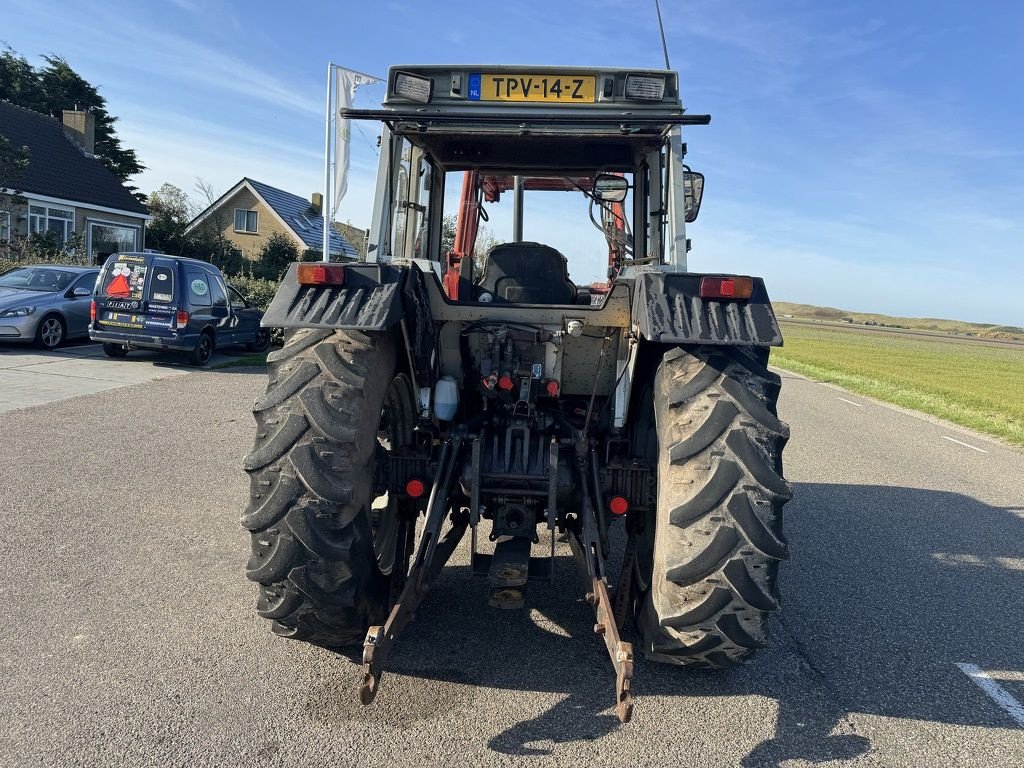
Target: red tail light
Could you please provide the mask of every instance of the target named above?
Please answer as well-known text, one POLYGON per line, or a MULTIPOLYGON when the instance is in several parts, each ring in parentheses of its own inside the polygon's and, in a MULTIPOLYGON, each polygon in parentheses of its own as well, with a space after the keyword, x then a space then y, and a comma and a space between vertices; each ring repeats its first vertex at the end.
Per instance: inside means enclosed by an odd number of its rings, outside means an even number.
POLYGON ((184 329, 187 325, 189 321, 190 316, 188 312, 183 310, 178 310, 176 316, 176 328, 180 330, 184 329))
POLYGON ((629 510, 630 506, 628 500, 621 496, 613 496, 608 503, 609 509, 612 514, 619 516, 626 514, 629 510))
POLYGON ((734 300, 741 299, 749 299, 753 291, 753 279, 749 277, 702 277, 699 290, 701 298, 734 300))
POLYGON ((414 499, 422 497, 426 490, 425 485, 421 480, 414 478, 406 482, 405 491, 408 496, 414 499))
POLYGON ((96 303, 93 299, 90 306, 90 323, 95 325, 96 316, 97 312, 96 303))
POLYGON ((297 282, 301 285, 329 285, 334 286, 343 285, 345 281, 345 269, 343 265, 319 263, 299 263, 296 274, 297 282))

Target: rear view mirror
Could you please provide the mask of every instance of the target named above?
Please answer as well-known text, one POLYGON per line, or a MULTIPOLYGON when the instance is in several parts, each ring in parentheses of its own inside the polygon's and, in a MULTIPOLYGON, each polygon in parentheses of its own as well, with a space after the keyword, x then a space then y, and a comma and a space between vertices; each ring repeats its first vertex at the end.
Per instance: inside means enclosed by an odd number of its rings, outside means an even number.
POLYGON ((593 194, 596 199, 602 202, 609 202, 616 203, 624 201, 628 191, 629 185, 628 181, 625 177, 613 174, 600 174, 594 178, 593 189, 593 194))
POLYGON ((683 174, 684 196, 684 205, 685 221, 688 223, 695 221, 699 212, 703 191, 704 179, 703 174, 686 169, 683 174))
POLYGON ((77 297, 82 297, 91 296, 93 292, 91 289, 82 286, 74 288, 72 296, 77 297))

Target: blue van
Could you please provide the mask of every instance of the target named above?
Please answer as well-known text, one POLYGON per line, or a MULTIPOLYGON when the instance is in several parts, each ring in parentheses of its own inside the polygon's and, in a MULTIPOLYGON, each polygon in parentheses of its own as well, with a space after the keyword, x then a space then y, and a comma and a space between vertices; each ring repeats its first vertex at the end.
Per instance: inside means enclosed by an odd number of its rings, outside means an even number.
POLYGON ((244 297, 227 283, 219 269, 210 263, 188 258, 151 253, 118 253, 108 258, 97 281, 91 311, 90 338, 103 344, 104 351, 109 357, 125 357, 131 349, 165 350, 186 353, 192 365, 205 366, 216 348, 244 343, 251 351, 263 351, 270 346, 269 330, 261 328, 262 312, 250 306, 244 297))

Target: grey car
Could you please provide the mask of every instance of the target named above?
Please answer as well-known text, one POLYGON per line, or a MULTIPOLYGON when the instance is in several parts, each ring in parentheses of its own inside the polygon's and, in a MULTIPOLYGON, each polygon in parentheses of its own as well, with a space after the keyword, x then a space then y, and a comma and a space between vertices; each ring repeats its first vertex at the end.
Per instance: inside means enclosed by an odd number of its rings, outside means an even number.
POLYGON ((30 342, 43 349, 54 349, 68 339, 88 336, 92 295, 99 268, 42 264, 15 268, 0 275, 0 341, 30 342))

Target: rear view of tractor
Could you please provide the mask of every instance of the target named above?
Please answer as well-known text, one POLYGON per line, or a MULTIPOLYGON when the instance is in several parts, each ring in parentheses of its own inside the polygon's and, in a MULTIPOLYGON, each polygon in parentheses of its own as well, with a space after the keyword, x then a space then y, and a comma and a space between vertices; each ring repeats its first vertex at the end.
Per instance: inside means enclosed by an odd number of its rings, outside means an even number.
POLYGON ((363 703, 373 700, 389 651, 467 530, 473 571, 490 584, 489 610, 530 605, 530 580, 576 582, 576 574, 555 567, 556 539, 568 539, 586 577, 582 588, 616 673, 616 712, 624 722, 632 711, 633 645, 619 636, 631 624, 643 655, 657 662, 723 668, 745 660, 766 642, 768 618, 779 606, 775 576, 786 554, 781 509, 790 496, 780 458, 789 430, 775 413, 780 381, 767 367, 768 348, 782 341, 763 283, 757 277, 688 273, 686 224, 698 216, 704 178, 685 166, 682 127, 710 122, 683 109, 675 72, 607 69, 408 66, 392 68, 382 110, 350 110, 347 116, 381 123, 380 161, 368 255, 362 263, 292 265, 263 322, 286 330, 284 347, 270 354, 268 390, 254 405, 258 435, 245 463, 252 495, 241 522, 253 535, 248 577, 259 584, 257 610, 278 634, 335 649, 363 646, 363 703), (607 573, 615 541, 623 542, 622 567, 607 573), (477 248, 481 226, 488 226, 492 247, 477 248), (444 222, 457 215, 453 242, 444 222))

